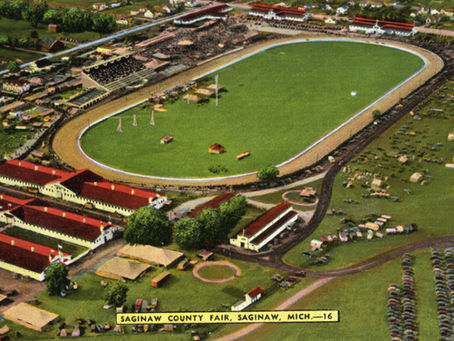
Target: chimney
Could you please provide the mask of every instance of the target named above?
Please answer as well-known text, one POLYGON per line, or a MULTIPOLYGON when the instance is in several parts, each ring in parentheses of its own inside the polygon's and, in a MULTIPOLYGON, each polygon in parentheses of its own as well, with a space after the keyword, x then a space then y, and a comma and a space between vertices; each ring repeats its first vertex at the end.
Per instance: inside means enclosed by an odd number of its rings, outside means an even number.
POLYGON ((44 211, 47 212, 48 211, 48 207, 46 207, 48 206, 44 207, 44 211))
POLYGON ((38 170, 38 166, 36 164, 34 167, 35 172, 36 171, 38 170))
POLYGON ((34 252, 35 250, 34 246, 31 247, 31 252, 34 252))
POLYGON ((4 199, 3 194, 0 195, 0 196, 1 201, 2 200, 4 199))
POLYGON ((99 185, 98 184, 95 180, 94 185, 95 186, 99 185))
POLYGON ((52 174, 55 175, 56 173, 56 171, 54 170, 52 170, 52 174))
POLYGON ((104 227, 101 223, 100 228, 100 232, 103 233, 104 227))
POLYGON ((83 223, 86 223, 86 219, 87 218, 83 217, 83 223))
POLYGON ((62 212, 62 217, 65 217, 66 216, 66 212, 62 212))
POLYGON ((15 240, 12 239, 11 241, 11 245, 14 246, 15 244, 15 240))
POLYGON ((111 190, 113 191, 115 189, 115 185, 113 184, 111 184, 111 190))
POLYGON ((19 166, 22 166, 22 164, 20 160, 19 162, 19 166))
POLYGON ((131 189, 131 195, 134 195, 135 194, 135 190, 133 189, 131 189))

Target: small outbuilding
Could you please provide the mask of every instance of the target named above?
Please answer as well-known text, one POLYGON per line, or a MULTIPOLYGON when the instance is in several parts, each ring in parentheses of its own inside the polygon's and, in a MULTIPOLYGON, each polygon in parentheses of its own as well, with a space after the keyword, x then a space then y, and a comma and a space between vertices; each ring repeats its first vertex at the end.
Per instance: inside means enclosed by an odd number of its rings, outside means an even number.
POLYGON ((171 274, 171 273, 167 271, 163 271, 165 272, 162 272, 152 279, 152 286, 156 288, 160 287, 165 282, 170 278, 171 274))
POLYGON ((216 144, 211 145, 208 150, 210 152, 208 153, 220 154, 224 152, 225 151, 225 147, 221 145, 216 143, 216 144))
POLYGON ((410 176, 409 181, 413 183, 417 183, 421 181, 423 177, 422 173, 416 172, 414 173, 410 176))

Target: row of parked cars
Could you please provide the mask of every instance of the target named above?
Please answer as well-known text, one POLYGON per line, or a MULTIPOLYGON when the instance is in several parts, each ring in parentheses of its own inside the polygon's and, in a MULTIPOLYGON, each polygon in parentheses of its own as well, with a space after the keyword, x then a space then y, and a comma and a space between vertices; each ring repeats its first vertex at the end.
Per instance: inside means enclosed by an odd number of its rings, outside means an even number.
POLYGON ((452 249, 445 249, 444 252, 439 250, 433 250, 431 258, 434 276, 436 293, 438 306, 438 314, 441 338, 441 340, 452 340, 454 323, 453 322, 452 309, 451 309, 454 304, 454 258, 452 249))
POLYGON ((405 253, 402 258, 402 268, 403 274, 402 276, 403 286, 395 284, 390 284, 388 288, 388 319, 390 326, 391 336, 391 340, 395 341, 406 340, 417 340, 416 307, 416 300, 414 288, 414 282, 413 261, 411 256, 405 253))

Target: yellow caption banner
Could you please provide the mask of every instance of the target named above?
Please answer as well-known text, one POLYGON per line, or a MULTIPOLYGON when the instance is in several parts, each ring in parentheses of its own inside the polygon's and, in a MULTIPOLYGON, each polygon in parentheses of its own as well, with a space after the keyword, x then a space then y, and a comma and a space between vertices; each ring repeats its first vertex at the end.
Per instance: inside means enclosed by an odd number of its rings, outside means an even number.
POLYGON ((164 313, 117 313, 117 324, 175 324, 196 323, 200 324, 221 323, 290 323, 313 322, 339 322, 339 311, 335 310, 298 310, 294 311, 265 311, 243 312, 186 312, 164 313))

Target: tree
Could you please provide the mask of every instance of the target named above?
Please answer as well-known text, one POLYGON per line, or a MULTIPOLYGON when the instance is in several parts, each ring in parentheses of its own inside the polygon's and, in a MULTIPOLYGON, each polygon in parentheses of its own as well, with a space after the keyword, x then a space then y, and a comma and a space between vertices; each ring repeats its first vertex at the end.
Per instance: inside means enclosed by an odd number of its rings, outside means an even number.
POLYGON ((8 62, 7 66, 8 70, 12 73, 16 73, 20 71, 20 64, 17 62, 13 60, 12 60, 8 62))
POLYGON ((175 226, 175 242, 181 247, 185 249, 196 249, 201 245, 202 241, 202 228, 198 220, 193 218, 186 217, 179 220, 178 221, 175 226))
POLYGON ((22 11, 22 15, 24 19, 30 22, 33 27, 36 27, 43 19, 43 17, 48 8, 48 6, 46 0, 31 0, 28 6, 24 7, 22 11))
POLYGON ((145 206, 140 208, 132 215, 128 219, 128 226, 124 235, 125 240, 132 244, 146 244, 158 246, 165 245, 171 241, 172 233, 172 226, 167 216, 164 212, 145 206))
POLYGON ((56 24, 61 22, 61 18, 63 15, 63 14, 56 10, 51 8, 52 9, 49 9, 44 13, 42 21, 47 24, 56 24))
POLYGON ((224 230, 222 226, 222 222, 218 211, 210 208, 204 210, 198 214, 197 219, 202 228, 202 243, 209 245, 214 242, 224 239, 224 230))
POLYGON ((55 263, 48 267, 45 272, 47 283, 47 287, 50 295, 55 295, 60 293, 70 281, 67 279, 68 271, 67 267, 61 263, 55 263))
POLYGON ((105 301, 109 304, 114 305, 112 306, 118 307, 124 304, 126 300, 127 294, 127 293, 129 289, 125 284, 118 282, 117 282, 108 287, 107 291, 105 295, 105 301))
POLYGON ((374 110, 373 112, 373 116, 374 120, 380 118, 382 114, 379 110, 374 110))
POLYGON ((92 30, 96 32, 103 33, 109 33, 114 32, 117 26, 115 18, 107 14, 103 13, 101 14, 97 14, 92 16, 92 30))
POLYGON ((276 167, 272 166, 268 166, 260 169, 259 169, 257 174, 258 178, 264 181, 271 181, 276 179, 279 173, 279 171, 276 167))
POLYGON ((64 13, 62 18, 62 22, 63 30, 67 32, 83 32, 91 28, 92 24, 91 16, 92 16, 91 12, 85 12, 78 10, 69 10, 64 13))
POLYGON ((247 205, 246 198, 240 195, 233 197, 227 201, 222 203, 219 208, 219 213, 221 221, 221 225, 224 231, 224 239, 230 231, 238 222, 245 213, 247 205))

